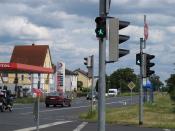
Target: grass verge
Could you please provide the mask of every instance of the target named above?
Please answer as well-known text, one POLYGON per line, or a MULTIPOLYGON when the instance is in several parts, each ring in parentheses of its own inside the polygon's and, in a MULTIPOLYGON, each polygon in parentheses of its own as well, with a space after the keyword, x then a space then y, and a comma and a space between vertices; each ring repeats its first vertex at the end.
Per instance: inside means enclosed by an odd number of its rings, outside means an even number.
MULTIPOLYGON (((168 128, 175 128, 175 117, 174 106, 171 101, 168 95, 156 94, 154 103, 148 103, 144 104, 144 117, 143 126, 146 127, 168 128)), ((133 106, 129 106, 114 108, 107 108, 106 113, 106 122, 109 123, 121 124, 128 125, 138 125, 139 111, 138 105, 131 105, 133 106)), ((97 121, 97 114, 96 112, 92 114, 88 113, 84 113, 80 115, 80 118, 90 121, 97 121)))

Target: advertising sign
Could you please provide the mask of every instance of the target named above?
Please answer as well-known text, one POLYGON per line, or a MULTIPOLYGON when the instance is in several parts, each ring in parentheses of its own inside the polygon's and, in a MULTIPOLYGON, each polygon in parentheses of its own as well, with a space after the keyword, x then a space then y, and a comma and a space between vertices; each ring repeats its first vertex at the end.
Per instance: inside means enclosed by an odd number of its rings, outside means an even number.
POLYGON ((59 62, 57 63, 56 72, 56 87, 58 92, 65 92, 65 63, 61 62, 59 62))

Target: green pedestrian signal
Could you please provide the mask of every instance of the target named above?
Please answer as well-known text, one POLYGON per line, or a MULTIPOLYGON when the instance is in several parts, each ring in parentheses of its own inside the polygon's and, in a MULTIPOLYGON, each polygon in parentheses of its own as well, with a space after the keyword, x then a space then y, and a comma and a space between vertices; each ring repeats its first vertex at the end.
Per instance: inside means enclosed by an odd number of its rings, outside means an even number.
POLYGON ((96 23, 96 27, 95 31, 96 33, 96 37, 101 38, 107 37, 106 36, 106 18, 104 17, 96 17, 95 21, 96 23))

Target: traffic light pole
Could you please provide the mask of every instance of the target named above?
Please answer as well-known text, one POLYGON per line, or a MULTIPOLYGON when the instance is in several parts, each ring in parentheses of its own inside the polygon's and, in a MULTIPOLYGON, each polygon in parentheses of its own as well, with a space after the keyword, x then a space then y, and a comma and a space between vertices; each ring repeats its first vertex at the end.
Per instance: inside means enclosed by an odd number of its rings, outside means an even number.
MULTIPOLYGON (((98 109, 98 131, 105 131, 105 105, 106 101, 105 100, 105 79, 106 67, 105 63, 106 59, 106 38, 99 38, 99 82, 98 89, 99 93, 98 96, 99 94, 98 109)), ((99 7, 99 13, 100 17, 105 17, 107 16, 106 9, 106 0, 100 0, 99 7)))
POLYGON ((91 113, 92 113, 95 105, 94 104, 93 94, 94 88, 94 55, 92 55, 91 58, 91 65, 92 63, 91 72, 92 81, 91 88, 91 97, 92 95, 91 104, 91 113))
POLYGON ((140 38, 140 49, 141 61, 140 65, 141 63, 140 68, 140 86, 139 101, 139 125, 142 125, 143 123, 143 72, 144 66, 143 62, 144 64, 143 59, 143 45, 144 41, 143 38, 140 38))

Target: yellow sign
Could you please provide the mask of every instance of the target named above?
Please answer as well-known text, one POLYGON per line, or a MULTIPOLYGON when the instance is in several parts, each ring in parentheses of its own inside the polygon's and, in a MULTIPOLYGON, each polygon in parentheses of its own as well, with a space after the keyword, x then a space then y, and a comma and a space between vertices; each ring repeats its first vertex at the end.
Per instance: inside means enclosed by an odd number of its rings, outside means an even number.
POLYGON ((130 89, 131 91, 135 86, 135 84, 131 81, 128 85, 128 86, 130 89))

